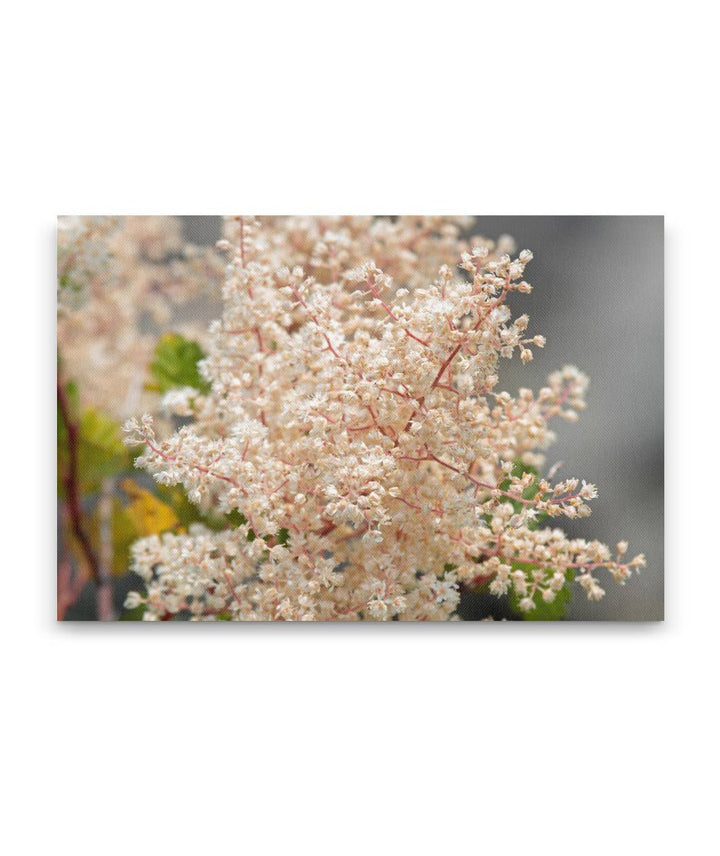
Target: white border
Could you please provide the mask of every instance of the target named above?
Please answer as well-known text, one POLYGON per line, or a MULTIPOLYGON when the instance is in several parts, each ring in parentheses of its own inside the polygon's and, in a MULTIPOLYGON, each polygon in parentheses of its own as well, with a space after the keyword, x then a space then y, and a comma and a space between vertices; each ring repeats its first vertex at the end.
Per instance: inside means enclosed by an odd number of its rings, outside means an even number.
POLYGON ((8 853, 194 853, 222 849, 252 853, 444 853, 486 848, 508 853, 708 852, 715 837, 710 806, 717 763, 714 556, 715 505, 708 493, 714 477, 715 367, 716 208, 714 31, 697 1, 677 9, 632 2, 495 5, 382 3, 224 4, 206 1, 193 7, 130 2, 106 8, 79 2, 13 7, 2 67, 7 90, 4 222, 3 399, 5 598, 0 620, 6 657, 3 743, 8 853), (651 625, 237 628, 55 626, 53 619, 54 528, 52 245, 56 213, 212 213, 238 209, 268 212, 631 213, 667 215, 667 622, 651 625))

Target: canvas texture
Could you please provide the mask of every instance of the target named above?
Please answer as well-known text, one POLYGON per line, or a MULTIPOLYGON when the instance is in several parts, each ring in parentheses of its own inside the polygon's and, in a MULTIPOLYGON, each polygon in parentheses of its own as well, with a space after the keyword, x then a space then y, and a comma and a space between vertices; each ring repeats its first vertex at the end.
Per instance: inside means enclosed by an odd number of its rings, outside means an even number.
POLYGON ((559 216, 65 216, 58 217, 57 338, 58 619, 66 621, 382 622, 655 621, 663 619, 663 221, 661 217, 559 216))

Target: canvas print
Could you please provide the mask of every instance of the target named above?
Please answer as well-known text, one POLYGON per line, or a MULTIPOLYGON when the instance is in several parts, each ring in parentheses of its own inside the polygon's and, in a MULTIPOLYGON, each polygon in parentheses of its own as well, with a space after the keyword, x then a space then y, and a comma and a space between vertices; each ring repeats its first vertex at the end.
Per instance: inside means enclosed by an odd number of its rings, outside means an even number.
POLYGON ((58 511, 57 615, 59 620, 375 622, 657 620, 663 616, 663 388, 662 383, 663 223, 658 217, 355 216, 67 216, 57 219, 57 471, 58 511))

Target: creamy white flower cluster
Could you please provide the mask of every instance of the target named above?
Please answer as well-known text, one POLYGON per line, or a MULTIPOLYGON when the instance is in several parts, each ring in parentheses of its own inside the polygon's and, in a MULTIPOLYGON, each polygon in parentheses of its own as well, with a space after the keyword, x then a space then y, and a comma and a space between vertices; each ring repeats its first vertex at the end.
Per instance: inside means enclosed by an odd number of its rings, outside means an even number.
POLYGON ((514 470, 515 461, 543 468, 543 451, 554 438, 547 422, 553 417, 574 420, 583 408, 587 378, 571 366, 554 373, 537 395, 523 388, 516 397, 496 390, 498 361, 517 354, 526 362, 545 339, 528 333, 528 316, 512 318, 507 297, 532 290, 523 275, 533 255, 525 250, 516 257, 485 239, 461 240, 463 222, 449 219, 274 218, 263 225, 251 218, 231 218, 221 245, 228 254, 222 319, 211 325, 209 356, 199 366, 212 387, 207 396, 186 388, 165 401, 193 421, 165 439, 157 438, 151 416, 127 422, 127 443, 146 447, 137 462, 164 485, 182 485, 193 504, 222 513, 238 512, 246 523, 217 533, 196 524, 186 535, 169 533, 138 541, 133 550, 133 567, 146 581, 147 593, 132 593, 132 604, 147 603, 145 619, 163 619, 186 612, 197 620, 388 620, 443 620, 455 616, 462 584, 488 583, 493 594, 515 593, 524 611, 551 600, 574 577, 592 600, 604 594, 595 573, 607 569, 621 584, 645 559, 623 560, 627 545, 620 542, 615 557, 599 542, 568 539, 559 528, 537 528, 544 518, 587 516, 596 488, 572 478, 559 483, 514 470))
POLYGON ((172 324, 174 330, 187 332, 194 338, 203 338, 207 324, 180 323, 173 317, 178 306, 200 296, 218 295, 223 276, 222 258, 214 251, 183 244, 180 222, 176 217, 60 217, 58 221, 58 344, 62 354, 64 377, 77 381, 83 401, 119 418, 123 418, 155 403, 145 388, 148 367, 157 338, 149 328, 165 329, 172 324))

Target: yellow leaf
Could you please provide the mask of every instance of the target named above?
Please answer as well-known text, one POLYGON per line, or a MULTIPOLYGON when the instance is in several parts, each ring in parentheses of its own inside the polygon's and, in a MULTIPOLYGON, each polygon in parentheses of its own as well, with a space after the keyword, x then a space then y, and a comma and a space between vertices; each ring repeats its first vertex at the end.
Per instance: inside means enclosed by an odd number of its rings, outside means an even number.
POLYGON ((144 536, 161 533, 173 528, 179 523, 178 518, 171 506, 164 503, 148 490, 138 485, 130 479, 125 479, 121 485, 126 494, 130 497, 131 501, 126 508, 125 512, 139 536, 144 536))

